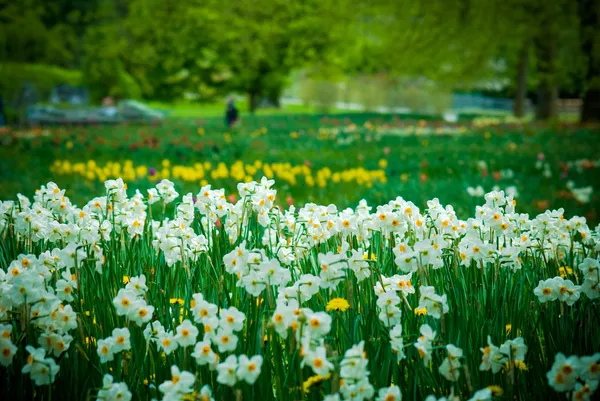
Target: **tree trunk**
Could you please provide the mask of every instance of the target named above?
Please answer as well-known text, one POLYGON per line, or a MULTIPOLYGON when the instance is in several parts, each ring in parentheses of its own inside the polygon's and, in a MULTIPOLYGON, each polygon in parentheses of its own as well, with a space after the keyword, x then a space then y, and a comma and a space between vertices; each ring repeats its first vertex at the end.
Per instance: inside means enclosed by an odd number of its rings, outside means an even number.
POLYGON ((280 97, 277 95, 270 98, 271 103, 278 109, 282 107, 281 106, 280 97))
POLYGON ((265 89, 265 94, 270 103, 276 108, 280 108, 281 106, 280 98, 283 91, 283 85, 279 85, 276 81, 271 81, 269 86, 265 89))
POLYGON ((536 120, 547 120, 557 116, 557 101, 558 97, 556 49, 556 38, 554 30, 550 28, 542 32, 542 36, 537 38, 536 43, 537 68, 539 76, 539 81, 537 94, 536 115, 536 120))
POLYGON ((581 112, 581 122, 600 121, 600 54, 593 49, 598 48, 600 37, 600 5, 593 0, 579 0, 580 32, 580 43, 583 54, 587 59, 586 72, 584 82, 583 102, 581 112))
POLYGON ((259 100, 259 96, 258 92, 252 91, 248 93, 249 105, 249 110, 253 115, 256 109, 257 109, 259 100))
POLYGON ((519 52, 519 59, 516 80, 516 90, 513 108, 514 115, 519 118, 521 118, 525 115, 525 111, 527 96, 527 82, 529 50, 529 40, 525 40, 519 52))
POLYGON ((558 113, 557 106, 558 92, 558 88, 554 82, 539 82, 538 91, 536 109, 536 120, 546 120, 557 117, 558 113))
POLYGON ((583 102, 581 112, 581 122, 600 122, 600 89, 596 88, 593 88, 586 91, 583 97, 583 102))

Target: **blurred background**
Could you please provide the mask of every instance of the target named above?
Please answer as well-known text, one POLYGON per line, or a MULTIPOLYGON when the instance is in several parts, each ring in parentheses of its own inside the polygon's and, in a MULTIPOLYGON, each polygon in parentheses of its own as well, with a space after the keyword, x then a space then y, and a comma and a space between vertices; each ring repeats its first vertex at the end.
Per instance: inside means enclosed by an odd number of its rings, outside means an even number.
POLYGON ((159 0, 0 0, 0 199, 13 199, 18 191, 28 195, 49 180, 57 182, 75 202, 82 203, 103 193, 103 180, 122 176, 133 188, 148 189, 162 179, 174 180, 184 194, 208 183, 233 191, 237 182, 269 176, 277 180, 282 205, 310 201, 351 206, 362 198, 379 204, 399 195, 422 205, 434 196, 469 215, 483 193, 496 188, 516 192, 524 211, 532 213, 560 206, 598 223, 598 171, 600 160, 597 122, 600 118, 600 2, 593 0, 433 0, 425 2, 402 0, 305 0, 213 0, 191 1, 159 0), (226 100, 237 111, 235 121, 226 121, 226 100))

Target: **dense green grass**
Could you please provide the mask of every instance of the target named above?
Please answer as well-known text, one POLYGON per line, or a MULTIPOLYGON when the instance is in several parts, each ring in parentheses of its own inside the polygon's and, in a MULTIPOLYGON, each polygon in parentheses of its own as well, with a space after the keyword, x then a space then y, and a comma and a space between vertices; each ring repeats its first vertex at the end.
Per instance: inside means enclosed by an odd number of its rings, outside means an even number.
MULTIPOLYGON (((237 237, 232 240, 213 224, 201 223, 201 214, 196 210, 188 221, 171 226, 165 218, 182 218, 182 213, 165 212, 162 202, 141 210, 114 191, 108 191, 108 203, 86 216, 76 208, 60 214, 51 211, 61 202, 60 192, 48 187, 29 213, 49 209, 34 219, 45 225, 62 221, 76 221, 81 228, 94 231, 91 221, 111 222, 115 230, 94 244, 82 238, 48 262, 51 269, 36 256, 47 250, 65 248, 66 239, 33 241, 33 231, 8 213, 1 222, 0 268, 7 273, 3 278, 2 296, 11 299, 15 296, 8 285, 25 286, 25 298, 10 305, 1 322, 10 326, 9 340, 17 346, 7 368, 0 367, 0 396, 4 399, 95 399, 105 374, 126 385, 138 401, 162 396, 159 385, 171 379, 170 366, 189 371, 194 383, 176 399, 194 399, 205 384, 211 387, 216 400, 269 400, 292 399, 318 401, 357 380, 339 368, 357 358, 344 353, 354 345, 363 342, 365 363, 359 375, 377 390, 393 384, 409 399, 422 400, 428 395, 445 396, 452 392, 466 400, 477 390, 492 385, 504 393, 496 399, 538 399, 561 400, 563 396, 549 388, 546 376, 558 352, 579 356, 590 355, 599 349, 597 302, 584 295, 571 306, 558 301, 541 304, 533 292, 539 281, 562 275, 580 285, 585 269, 576 269, 586 256, 596 258, 597 233, 591 243, 583 244, 577 230, 566 228, 567 221, 558 216, 549 219, 549 234, 534 228, 520 228, 517 236, 496 236, 486 224, 479 230, 461 229, 455 238, 437 209, 423 210, 423 215, 402 206, 392 208, 406 229, 387 237, 385 228, 371 227, 370 239, 340 232, 309 247, 306 242, 313 227, 303 215, 294 215, 293 231, 279 222, 284 218, 272 209, 272 225, 263 228, 249 196, 241 199, 240 215, 225 214, 219 223, 224 226, 242 216, 237 237), (344 298, 349 310, 328 310, 332 326, 323 333, 327 358, 332 364, 332 375, 319 378, 309 366, 300 366, 309 349, 301 347, 290 327, 287 339, 275 332, 276 313, 283 313, 277 285, 269 285, 257 296, 251 296, 238 282, 225 255, 241 255, 235 247, 243 242, 246 249, 261 249, 261 260, 280 258, 277 248, 260 240, 272 229, 298 258, 289 268, 293 284, 303 274, 323 275, 329 269, 346 267, 347 262, 324 262, 325 253, 345 260, 344 242, 358 252, 360 262, 367 265, 368 276, 363 282, 350 268, 331 292, 324 288, 302 303, 303 311, 295 320, 300 337, 313 323, 313 311, 322 313, 333 298, 344 298), (165 354, 159 347, 163 340, 145 340, 142 325, 116 312, 116 306, 125 305, 116 297, 129 280, 144 274, 148 288, 138 298, 154 308, 151 318, 173 333, 185 319, 198 321, 194 326, 203 332, 207 324, 194 317, 192 298, 196 293, 219 308, 235 307, 245 315, 245 322, 236 333, 240 343, 231 351, 232 355, 262 355, 261 374, 253 386, 240 380, 234 387, 226 386, 212 367, 200 364, 192 355, 193 344, 165 354), (59 288, 59 276, 71 280, 73 299, 61 302, 77 321, 77 328, 61 329, 60 335, 70 334, 70 349, 33 364, 55 363, 61 368, 50 386, 33 387, 32 379, 46 376, 20 373, 28 365, 26 345, 37 347, 45 344, 40 335, 49 331, 47 321, 27 313, 41 308, 39 301, 28 302, 41 287, 30 288, 27 283, 44 272, 43 288, 59 288), (416 249, 418 242, 432 238, 441 242, 439 269, 419 262, 410 280, 417 293, 403 295, 394 302, 402 312, 400 320, 403 360, 390 348, 390 326, 378 314, 376 286, 395 274, 403 274, 394 258, 399 242, 416 249), (507 358, 500 373, 480 372, 478 368, 488 335, 496 346, 519 337, 529 349, 522 359, 507 358), (206 237, 210 243, 196 259, 182 250, 181 259, 168 264, 166 252, 151 243, 158 231, 167 229, 179 244, 197 236, 206 237), (110 338, 115 328, 127 328, 132 345, 107 362, 100 359, 103 339, 110 338), (440 318, 420 306, 425 284, 435 287, 435 293, 447 296, 448 310, 440 318), (520 269, 512 270, 498 253, 500 244, 519 244, 522 234, 531 237, 531 244, 521 249, 520 269), (492 257, 466 264, 460 262, 464 244, 481 239, 493 249, 492 257), (462 355, 453 360, 460 365, 457 381, 448 381, 438 370, 447 356, 446 347, 449 343, 462 349, 462 355), (418 340, 420 326, 426 323, 438 334, 428 346, 432 354, 431 362, 423 363, 414 343, 418 340), (561 251, 543 251, 544 241, 564 233, 571 242, 561 251), (135 236, 127 232, 136 226, 120 218, 126 214, 144 222, 135 236), (187 236, 176 233, 180 226, 186 226, 187 236), (309 376, 320 383, 307 386, 309 376), (163 227, 153 226, 151 216, 163 227)), ((507 219, 511 212, 488 201, 487 208, 507 219)), ((57 305, 50 315, 58 327, 63 317, 57 305)), ((315 333, 311 343, 301 343, 311 349, 319 344, 315 333)), ((220 198, 217 193, 211 195, 211 209, 220 198)), ((231 353, 219 351, 221 363, 231 353)), ((215 353, 219 336, 211 339, 215 353)), ((379 211, 369 218, 379 222, 379 211)))
MULTIPOLYGON (((572 179, 575 188, 598 185, 599 131, 594 127, 568 126, 473 125, 466 119, 453 126, 418 115, 408 120, 373 114, 345 114, 333 116, 293 115, 247 117, 237 129, 226 132, 220 119, 171 119, 161 126, 66 127, 4 133, 0 153, 0 199, 14 199, 18 191, 30 197, 39 186, 53 180, 60 186, 43 189, 34 205, 0 203, 0 302, 1 346, 11 354, 6 368, 0 365, 0 399, 96 399, 105 373, 127 386, 137 401, 163 397, 158 386, 171 379, 170 366, 191 372, 194 384, 176 399, 197 400, 204 385, 211 386, 215 400, 322 400, 326 395, 348 390, 355 380, 340 367, 354 359, 345 353, 364 340, 366 366, 358 373, 377 391, 393 384, 407 399, 422 400, 428 395, 447 396, 452 392, 466 400, 477 390, 495 385, 494 401, 520 399, 565 399, 551 388, 547 376, 558 352, 584 357, 600 350, 598 300, 588 287, 572 305, 559 301, 542 303, 534 291, 540 281, 562 276, 577 286, 598 278, 579 266, 587 258, 598 258, 598 197, 592 193, 588 202, 577 202, 566 185, 572 179), (119 291, 133 278, 144 274, 148 288, 134 304, 155 307, 149 318, 174 332, 186 318, 203 334, 206 322, 195 318, 193 294, 200 294, 218 309, 235 307, 245 315, 245 322, 236 333, 239 342, 232 351, 218 351, 222 363, 230 355, 262 356, 261 373, 253 385, 240 379, 232 388, 219 379, 214 366, 201 365, 192 355, 193 345, 164 354, 159 341, 144 339, 144 325, 117 313, 119 291), (249 270, 235 270, 242 245, 259 253, 249 259, 280 263, 290 275, 289 287, 307 273, 340 282, 331 291, 325 286, 301 304, 302 312, 285 309, 280 286, 264 276, 270 267, 253 267, 261 277, 243 281, 249 270), (45 376, 21 372, 29 366, 26 346, 43 347, 48 336, 72 309, 77 326, 58 330, 69 346, 65 352, 50 352, 33 366, 51 362, 60 367, 53 384, 34 387, 32 380, 45 376), (290 322, 287 339, 276 331, 277 313, 293 314, 298 336, 313 326, 313 311, 331 316, 331 327, 322 335, 324 355, 332 365, 331 376, 320 377, 308 366, 319 345, 317 334, 301 347, 290 322), (416 251, 410 283, 415 290, 394 301, 402 316, 396 325, 381 317, 378 286, 408 271, 402 261, 416 251), (524 360, 507 357, 499 373, 478 370, 489 335, 495 345, 520 337, 528 348, 524 360), (468 195, 467 187, 517 187, 516 212, 530 212, 529 219, 513 213, 511 197, 504 206, 468 195), (115 328, 128 328, 132 348, 117 353, 112 361, 102 362, 100 340, 110 338, 115 328), (134 194, 155 187, 160 178, 172 178, 180 195, 171 203, 154 203, 134 194), (449 343, 462 349, 459 379, 450 382, 441 372, 449 343), (259 179, 264 175, 275 177, 277 196, 273 201, 261 186, 235 197, 238 182, 259 179), (426 364, 415 346, 424 322, 438 333, 429 345, 433 358, 426 364), (438 320, 434 315, 436 304, 421 305, 426 290, 420 286, 432 286, 436 294, 445 296, 449 309, 438 320), (336 205, 338 212, 364 198, 372 208, 370 212, 349 211, 342 215, 314 206, 298 211, 307 202, 336 205), (60 293, 65 312, 56 304, 39 318, 41 288, 60 293), (391 331, 402 329, 400 349, 407 357, 399 362, 391 331), (127 190, 118 183, 107 192, 103 180, 123 176, 128 184, 127 190), (476 205, 485 204, 483 223, 472 225, 476 205), (344 298, 348 310, 327 309, 330 300, 344 298), (205 200, 196 206, 181 197, 188 192, 205 200), (476 246, 488 248, 482 259, 470 261, 476 246), (84 210, 70 206, 59 189, 81 207, 97 196, 84 210), (266 284, 257 297, 243 286, 266 284), (454 208, 444 209, 426 201, 435 197, 454 208), (285 213, 275 206, 293 203, 298 209, 285 213), (565 207, 565 211, 534 217, 549 208, 565 207), (205 183, 226 190, 225 197, 204 187, 205 183), (278 251, 287 249, 296 259, 288 262, 278 251), (502 233, 495 220, 506 223, 510 230, 502 233), (587 216, 588 224, 569 218, 575 215, 587 216), (362 281, 355 264, 369 272, 362 281), (399 196, 404 197, 382 209, 376 208, 399 196), (66 221, 82 230, 76 236, 66 221), (422 261, 439 251, 431 264, 422 261), (68 299, 63 285, 73 285, 68 299), (39 255, 50 250, 54 258, 39 255)), ((220 337, 210 337, 214 353, 220 337)), ((295 297, 299 286, 285 294, 295 297)))
MULTIPOLYGON (((225 101, 221 102, 201 103, 182 102, 178 103, 149 102, 148 105, 159 110, 165 111, 170 118, 201 118, 222 117, 225 109, 225 101)), ((258 115, 305 114, 313 114, 319 111, 315 106, 287 104, 279 108, 263 108, 256 110, 255 114, 258 115)), ((242 117, 247 117, 251 116, 247 100, 237 100, 236 105, 242 117)), ((339 110, 334 108, 330 113, 340 114, 341 113, 348 113, 347 111, 339 110)))
MULTIPOLYGON (((80 175, 52 173, 51 167, 55 161, 86 162, 92 158, 100 167, 111 161, 123 164, 129 159, 135 167, 141 165, 161 171, 163 159, 169 160, 171 164, 191 167, 196 163, 210 162, 214 170, 221 161, 228 167, 239 160, 250 165, 258 160, 267 163, 288 162, 292 165, 310 165, 313 179, 317 170, 327 167, 333 172, 359 167, 376 171, 382 158, 387 161, 385 185, 375 181, 372 185, 342 185, 328 181, 324 188, 307 186, 301 174, 295 186, 283 181, 278 184, 282 203, 289 195, 296 202, 312 201, 350 207, 363 198, 380 204, 400 194, 422 206, 427 200, 438 197, 442 203, 451 203, 462 213, 470 213, 479 200, 469 197, 466 187, 481 185, 488 192, 495 184, 503 188, 515 185, 520 193, 518 200, 522 211, 535 213, 547 207, 567 207, 567 213, 585 215, 594 223, 598 222, 598 197, 593 194, 589 203, 581 204, 570 198, 565 182, 573 180, 576 187, 597 186, 598 168, 564 171, 561 163, 582 159, 596 160, 600 154, 597 129, 572 126, 498 126, 471 128, 467 119, 453 128, 458 135, 395 135, 393 129, 434 130, 444 125, 420 115, 408 120, 374 114, 344 114, 331 116, 292 115, 244 117, 240 126, 226 135, 222 119, 170 119, 160 126, 61 127, 41 130, 34 134, 13 132, 0 137, 4 143, 0 151, 0 198, 9 198, 18 192, 30 195, 41 184, 52 180, 69 189, 68 195, 76 202, 81 202, 102 189, 102 182, 96 177, 89 181, 80 175), (541 153, 552 174, 546 178, 535 165, 541 153), (494 177, 494 172, 511 168, 514 178, 494 177), (487 164, 487 172, 478 167, 481 160, 487 164), (415 127, 419 120, 424 127, 415 127)), ((205 180, 217 187, 233 190, 237 180, 230 178, 211 178, 209 170, 205 180)), ((174 178, 181 191, 196 193, 202 180, 187 182, 174 178)), ((128 183, 142 189, 151 187, 160 176, 147 176, 128 183)), ((260 169, 251 178, 260 178, 260 169)))

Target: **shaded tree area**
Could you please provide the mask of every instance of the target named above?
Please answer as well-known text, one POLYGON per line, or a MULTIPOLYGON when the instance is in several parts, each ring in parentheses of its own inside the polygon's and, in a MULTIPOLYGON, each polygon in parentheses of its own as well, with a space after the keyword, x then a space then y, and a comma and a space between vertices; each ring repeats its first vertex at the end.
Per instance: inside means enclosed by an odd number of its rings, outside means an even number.
POLYGON ((578 10, 580 21, 581 49, 585 59, 584 64, 584 71, 583 104, 581 117, 582 121, 600 121, 600 2, 596 0, 578 0, 578 10))
POLYGON ((599 2, 594 0, 433 0, 426 2, 403 0, 307 0, 299 3, 282 0, 71 0, 22 0, 16 1, 0 0, 0 57, 2 63, 39 64, 80 70, 94 100, 107 95, 172 101, 177 99, 210 100, 232 92, 246 94, 252 111, 265 99, 276 106, 294 71, 306 71, 319 79, 332 79, 343 74, 359 74, 432 80, 438 86, 458 91, 484 88, 513 97, 515 115, 523 117, 528 98, 534 101, 537 119, 553 119, 557 113, 556 101, 559 95, 582 98, 582 121, 598 120, 600 104, 600 43, 599 2))

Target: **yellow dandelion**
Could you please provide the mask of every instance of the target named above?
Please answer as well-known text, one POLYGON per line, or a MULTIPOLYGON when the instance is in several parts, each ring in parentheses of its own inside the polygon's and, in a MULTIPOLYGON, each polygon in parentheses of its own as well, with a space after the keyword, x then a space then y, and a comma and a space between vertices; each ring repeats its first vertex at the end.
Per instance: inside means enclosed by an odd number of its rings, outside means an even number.
POLYGON ((330 300, 327 305, 326 307, 326 311, 332 311, 332 310, 344 312, 345 311, 350 307, 349 303, 345 299, 341 298, 335 298, 331 300, 330 300))
POLYGON ((415 315, 424 315, 428 312, 427 311, 425 307, 423 308, 415 308, 414 311, 415 315))
POLYGON ((528 368, 524 361, 515 361, 515 365, 519 370, 524 371, 528 370, 528 368))
POLYGON ((128 276, 123 276, 123 284, 125 284, 129 283, 130 280, 128 276))
POLYGON ((310 387, 317 383, 321 382, 321 381, 329 379, 331 376, 330 372, 329 374, 325 375, 327 376, 316 375, 309 377, 303 384, 303 390, 306 394, 310 391, 310 387))
POLYGON ((497 385, 491 385, 486 388, 488 389, 492 392, 493 396, 501 396, 503 393, 503 388, 497 385))
POLYGON ((197 398, 198 393, 197 391, 191 392, 193 393, 183 395, 181 399, 185 401, 195 401, 197 398))
POLYGON ((369 260, 376 261, 377 259, 376 255, 375 254, 371 254, 369 258, 369 252, 365 252, 363 255, 363 259, 365 260, 369 260))
POLYGON ((563 278, 565 278, 573 273, 572 269, 568 266, 562 266, 564 267, 559 267, 559 275, 563 278))
POLYGON ((512 329, 512 325, 511 324, 507 324, 505 327, 506 333, 508 334, 510 333, 512 329))

